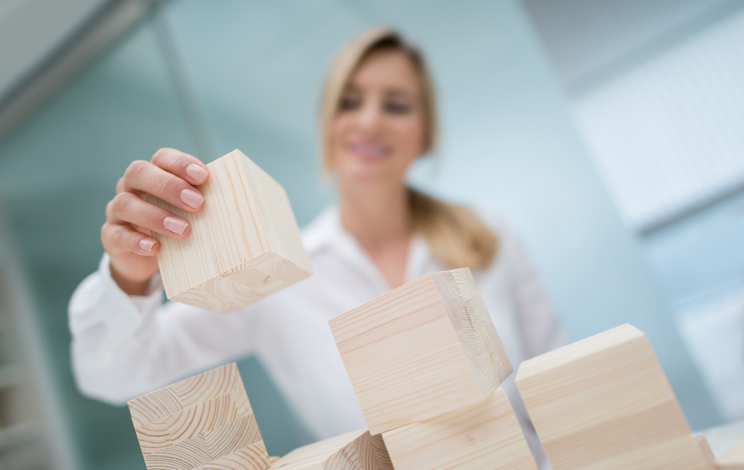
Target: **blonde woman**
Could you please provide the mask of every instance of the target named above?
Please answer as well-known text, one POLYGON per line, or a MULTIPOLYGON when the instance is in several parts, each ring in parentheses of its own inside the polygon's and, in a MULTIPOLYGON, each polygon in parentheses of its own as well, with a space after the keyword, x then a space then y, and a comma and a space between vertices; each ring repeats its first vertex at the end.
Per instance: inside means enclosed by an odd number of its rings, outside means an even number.
MULTIPOLYGON (((101 237, 106 252, 98 270, 78 287, 69 305, 74 369, 81 392, 109 403, 121 403, 184 377, 253 352, 260 357, 303 423, 320 440, 366 425, 327 325, 327 320, 426 273, 465 266, 470 267, 513 364, 562 345, 566 337, 550 307, 535 272, 516 238, 502 222, 463 207, 447 204, 406 187, 405 176, 413 161, 435 148, 438 134, 434 91, 422 55, 392 30, 376 29, 362 34, 343 49, 330 69, 323 91, 320 113, 323 167, 336 179, 339 205, 326 210, 303 231, 303 241, 316 275, 227 317, 177 303, 163 303, 155 256, 159 245, 146 233, 150 230, 176 238, 189 236, 187 221, 143 201, 143 194, 151 194, 193 213, 205 204, 198 188, 210 176, 199 159, 170 148, 157 151, 150 162, 138 161, 131 164, 117 185, 117 196, 108 204, 101 237)), ((529 438, 534 444, 534 433, 519 408, 529 438)), ((512 383, 506 384, 513 400, 517 400, 512 383)))

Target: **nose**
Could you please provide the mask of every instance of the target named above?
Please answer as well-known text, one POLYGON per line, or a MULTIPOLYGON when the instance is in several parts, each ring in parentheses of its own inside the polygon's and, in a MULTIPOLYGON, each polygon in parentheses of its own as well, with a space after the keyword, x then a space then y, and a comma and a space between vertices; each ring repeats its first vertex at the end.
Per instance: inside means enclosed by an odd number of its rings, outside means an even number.
POLYGON ((366 100, 365 102, 357 114, 356 122, 359 130, 373 134, 379 131, 382 125, 383 117, 381 110, 381 106, 374 100, 366 100))

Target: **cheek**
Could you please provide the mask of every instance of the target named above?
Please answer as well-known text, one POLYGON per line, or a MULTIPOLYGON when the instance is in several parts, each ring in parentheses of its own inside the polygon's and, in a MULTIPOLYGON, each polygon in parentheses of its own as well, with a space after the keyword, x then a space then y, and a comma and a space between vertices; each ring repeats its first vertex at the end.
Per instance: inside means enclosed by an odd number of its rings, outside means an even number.
POLYGON ((343 117, 344 116, 339 116, 334 119, 332 123, 330 137, 331 141, 330 143, 332 148, 338 146, 348 125, 348 119, 343 117))
POLYGON ((412 119, 398 123, 397 132, 399 139, 399 145, 405 149, 406 153, 410 154, 412 158, 416 158, 422 154, 424 150, 424 126, 420 119, 412 119))
POLYGON ((341 149, 344 138, 348 128, 348 118, 341 116, 334 118, 330 127, 330 132, 328 136, 329 140, 328 145, 328 149, 330 153, 330 162, 333 167, 335 164, 336 157, 341 149))

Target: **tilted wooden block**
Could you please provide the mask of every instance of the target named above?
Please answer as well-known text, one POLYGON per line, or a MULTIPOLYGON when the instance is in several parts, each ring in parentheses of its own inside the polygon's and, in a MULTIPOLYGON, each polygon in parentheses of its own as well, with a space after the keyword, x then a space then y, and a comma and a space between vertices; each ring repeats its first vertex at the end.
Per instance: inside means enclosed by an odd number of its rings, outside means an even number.
POLYGON ((373 435, 434 417, 453 410, 481 402, 487 398, 513 370, 469 269, 460 269, 427 275, 334 318, 329 323, 347 372, 370 431, 373 435))
POLYGON ((744 438, 742 438, 716 460, 717 470, 744 470, 744 438))
POLYGON ((706 461, 694 439, 681 409, 647 338, 640 330, 626 324, 521 363, 515 382, 554 470, 623 469, 706 469, 706 461))
POLYGON ((192 377, 133 400, 128 403, 134 426, 148 470, 265 470, 271 465, 236 365, 232 363, 192 377))
POLYGON ((312 272, 309 260, 302 245, 298 227, 284 189, 240 151, 236 150, 206 165, 210 174, 207 182, 199 187, 205 199, 204 207, 196 213, 188 213, 149 195, 146 200, 187 220, 192 228, 190 234, 182 239, 175 239, 152 232, 160 245, 157 258, 167 297, 172 300, 220 313, 228 313, 310 276, 312 272))
POLYGON ((395 470, 446 470, 450 469, 489 470, 502 469, 507 470, 538 470, 535 462, 507 396, 503 388, 499 388, 483 403, 448 412, 435 418, 386 432, 382 434, 395 470))
POLYGON ((383 441, 381 436, 372 436, 367 429, 361 429, 303 447, 291 452, 279 460, 273 463, 271 469, 292 470, 393 470, 383 441))
POLYGON ((695 436, 694 439, 700 451, 705 459, 708 470, 715 470, 715 457, 709 444, 705 436, 695 436))

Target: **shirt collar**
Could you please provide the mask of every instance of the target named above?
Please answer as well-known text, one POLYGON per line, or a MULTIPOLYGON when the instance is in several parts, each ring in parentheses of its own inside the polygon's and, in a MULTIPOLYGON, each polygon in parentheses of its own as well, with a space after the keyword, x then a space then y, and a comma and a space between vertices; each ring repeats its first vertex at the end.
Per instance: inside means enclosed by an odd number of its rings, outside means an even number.
MULTIPOLYGON (((327 208, 303 230, 303 241, 307 252, 310 257, 326 249, 336 252, 340 257, 365 273, 371 282, 378 283, 389 289, 384 278, 367 254, 353 235, 348 232, 343 226, 340 219, 340 210, 334 205, 327 208)), ((409 282, 429 272, 427 268, 433 260, 433 256, 424 238, 419 234, 413 234, 408 251, 404 281, 409 282)))

